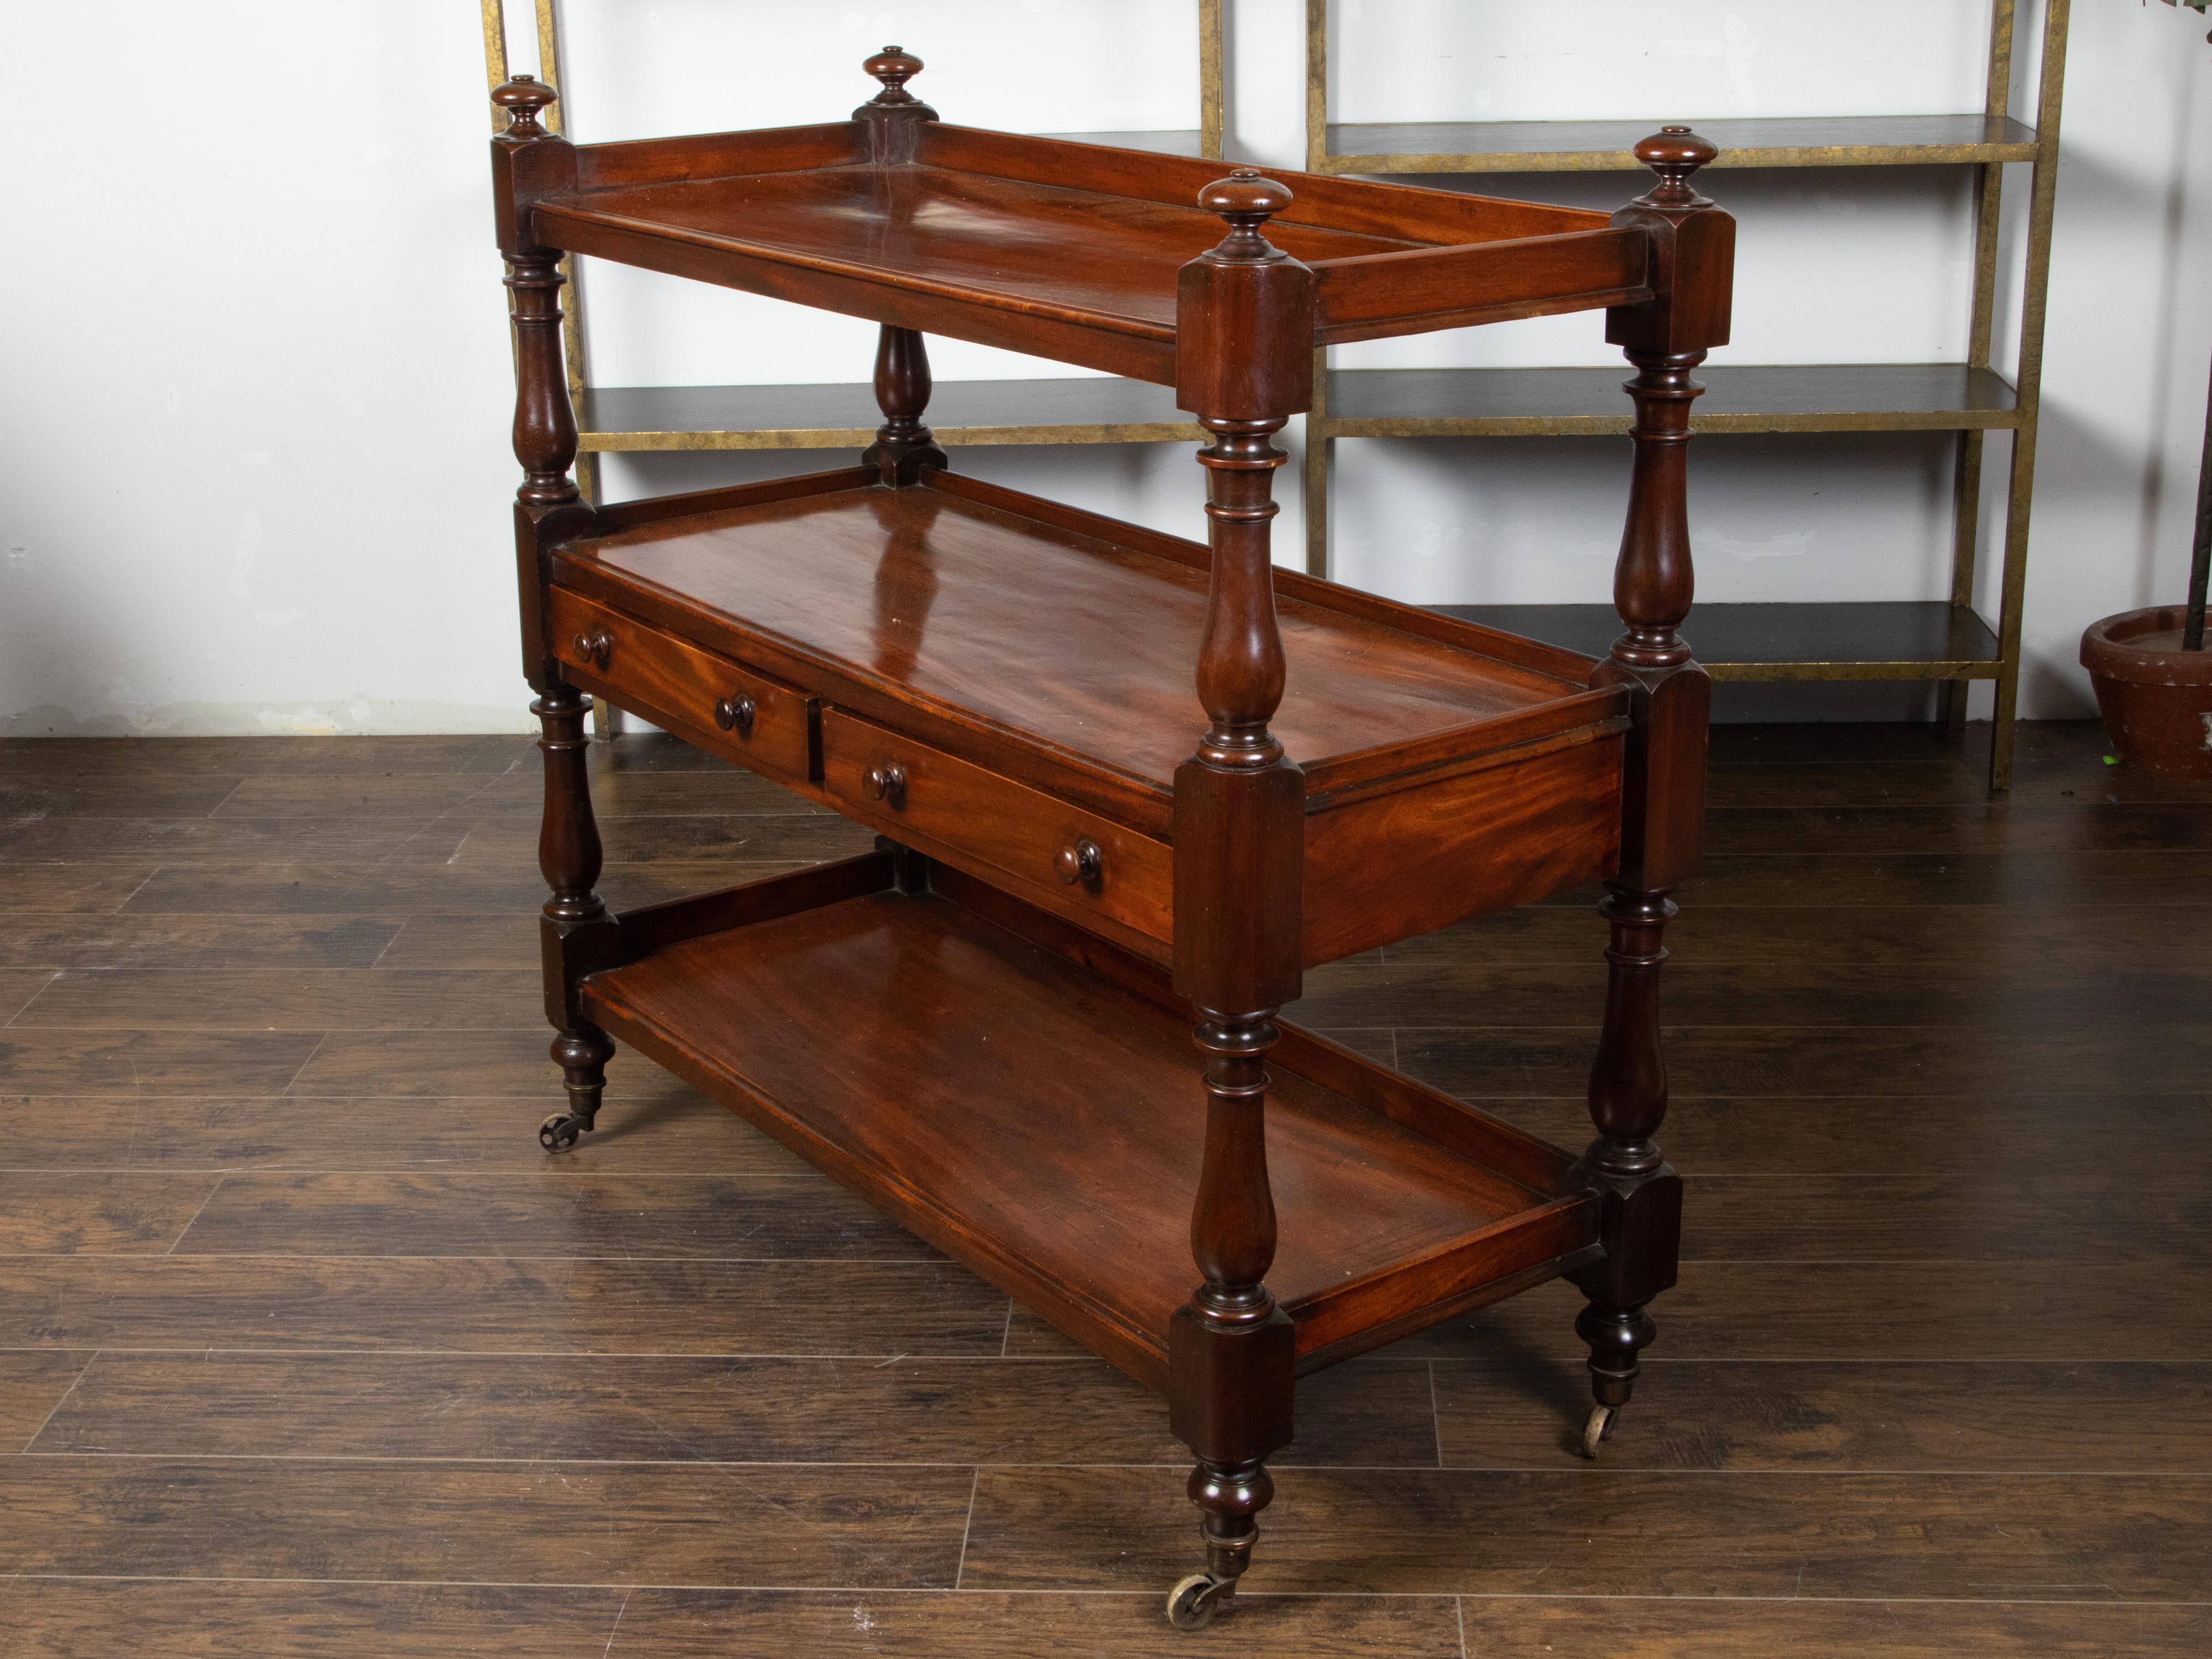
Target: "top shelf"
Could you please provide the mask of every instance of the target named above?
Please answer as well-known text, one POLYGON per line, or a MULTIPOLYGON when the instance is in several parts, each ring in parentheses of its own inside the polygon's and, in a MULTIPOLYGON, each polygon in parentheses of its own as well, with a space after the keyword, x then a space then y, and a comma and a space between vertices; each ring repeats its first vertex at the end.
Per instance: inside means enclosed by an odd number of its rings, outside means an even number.
MULTIPOLYGON (((912 121, 910 161, 877 161, 866 121, 577 148, 550 135, 495 139, 503 246, 557 248, 1167 385, 1176 384, 1179 279, 1185 265, 1223 241, 1227 226, 1195 201, 1224 169, 1219 161, 912 121)), ((1292 349, 1642 301, 1650 299, 1649 233, 1597 212, 1285 172, 1292 200, 1265 223, 1267 239, 1313 270, 1310 338, 1286 343, 1292 349)))
MULTIPOLYGON (((1641 170, 1630 148, 1653 128, 1649 121, 1587 121, 1346 124, 1328 125, 1320 172, 1330 174, 1449 173, 1641 170)), ((1697 131, 1720 149, 1715 167, 1799 167, 2029 162, 2038 159, 2038 135, 2033 128, 2008 118, 1974 114, 1851 116, 1698 120, 1697 131)))

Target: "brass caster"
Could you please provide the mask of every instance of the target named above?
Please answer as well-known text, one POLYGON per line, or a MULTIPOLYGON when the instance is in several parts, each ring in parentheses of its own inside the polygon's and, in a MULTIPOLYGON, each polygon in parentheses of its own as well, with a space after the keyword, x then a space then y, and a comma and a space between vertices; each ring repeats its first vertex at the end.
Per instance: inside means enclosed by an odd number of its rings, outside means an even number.
POLYGON ((573 1113, 558 1112, 545 1118, 538 1132, 540 1143, 547 1152, 558 1153, 576 1146, 581 1133, 592 1127, 592 1120, 573 1113))
POLYGON ((1175 1585, 1170 1593, 1166 1611, 1170 1623, 1177 1630, 1197 1631, 1208 1626, 1234 1593, 1236 1580, 1201 1572, 1189 1576, 1175 1585))
POLYGON ((1583 1430, 1581 1444, 1582 1454, 1585 1458, 1595 1461, 1599 1458, 1602 1443, 1610 1437, 1622 1407, 1601 1403, 1594 1406, 1583 1430))

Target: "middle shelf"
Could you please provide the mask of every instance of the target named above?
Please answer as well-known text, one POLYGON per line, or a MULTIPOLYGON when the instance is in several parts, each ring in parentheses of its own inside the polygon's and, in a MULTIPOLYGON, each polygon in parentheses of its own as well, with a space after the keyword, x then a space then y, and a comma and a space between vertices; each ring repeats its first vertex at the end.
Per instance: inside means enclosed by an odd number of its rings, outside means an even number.
MULTIPOLYGON (((1192 675, 1209 616, 1207 548, 963 477, 929 470, 916 488, 884 489, 870 469, 848 470, 599 510, 592 529, 553 552, 544 633, 567 678, 613 702, 1158 961, 1173 937, 1176 780, 1206 722, 1192 675)), ((1604 875, 1618 864, 1623 690, 1592 687, 1589 659, 1279 570, 1276 606, 1289 684, 1272 727, 1301 770, 1305 960, 1322 963, 1604 875)))

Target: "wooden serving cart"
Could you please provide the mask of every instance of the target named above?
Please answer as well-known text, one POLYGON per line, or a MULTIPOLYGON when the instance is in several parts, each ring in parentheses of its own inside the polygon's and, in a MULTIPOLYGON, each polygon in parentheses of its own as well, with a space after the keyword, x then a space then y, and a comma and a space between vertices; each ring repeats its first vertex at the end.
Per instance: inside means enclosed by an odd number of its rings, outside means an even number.
POLYGON ((1637 147, 1659 183, 1614 216, 1305 174, 1216 176, 1220 164, 947 125, 905 87, 921 63, 893 46, 865 65, 883 89, 846 122, 584 147, 544 131, 551 88, 520 76, 494 92, 510 118, 492 144, 499 240, 508 264, 517 350, 517 538, 524 661, 544 729, 544 985, 569 1103, 539 1133, 558 1152, 592 1127, 615 1037, 685 1078, 1168 1400, 1173 1430, 1193 1449, 1206 1561, 1170 1595, 1172 1620, 1200 1626, 1232 1597, 1272 1492, 1265 1460, 1291 1440, 1294 1377, 1560 1275, 1581 1287, 1596 1403, 1583 1440, 1595 1456, 1655 1334, 1645 1305, 1675 1279, 1681 1188, 1652 1139, 1667 1107, 1656 993, 1662 932, 1700 833, 1709 684, 1678 632, 1692 598, 1683 478, 1695 365, 1728 335, 1734 222, 1692 187, 1713 147, 1675 127, 1637 147), (1634 472, 1615 593, 1626 631, 1601 662, 1275 568, 1269 556, 1273 434, 1309 405, 1319 346, 1601 307, 1634 368, 1634 472), (592 508, 569 477, 577 445, 560 343, 561 255, 598 257, 877 320, 882 428, 854 466, 769 483, 592 508), (1311 966, 1596 880, 1605 883, 1610 984, 1589 1097, 1598 1135, 1578 1158, 1277 1018, 1311 966), (934 331, 1170 386, 1206 432, 1206 546, 959 477, 931 439, 924 333, 934 331), (879 831, 873 854, 617 915, 605 909, 584 752, 593 694, 879 831))

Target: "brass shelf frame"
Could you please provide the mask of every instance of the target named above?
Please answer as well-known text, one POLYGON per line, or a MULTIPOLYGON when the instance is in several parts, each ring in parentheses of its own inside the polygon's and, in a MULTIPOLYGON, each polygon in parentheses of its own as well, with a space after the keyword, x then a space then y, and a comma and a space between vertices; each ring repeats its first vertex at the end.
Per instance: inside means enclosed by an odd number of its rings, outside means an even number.
MULTIPOLYGON (((2038 153, 2037 131, 2007 116, 1961 114, 1711 119, 1696 122, 1699 132, 1722 149, 1712 167, 1808 167, 2031 162, 2038 153)), ((1651 129, 1650 121, 1334 124, 1327 127, 1318 172, 1364 174, 1641 170, 1631 148, 1651 129)))
MULTIPOLYGON (((589 500, 600 500, 599 456, 611 453, 838 448, 866 446, 881 420, 870 381, 778 386, 601 387, 592 385, 585 343, 586 294, 564 259, 570 283, 564 327, 571 394, 580 416, 578 481, 589 500)), ((937 383, 928 417, 937 441, 946 446, 1205 441, 1201 429, 1174 410, 1172 391, 1115 379, 1091 378, 937 383), (1030 417, 1009 420, 1009 408, 1030 417)), ((1200 109, 1196 129, 1064 134, 1078 140, 1218 160, 1224 143, 1224 0, 1198 0, 1200 109)), ((541 76, 559 90, 563 84, 557 0, 532 0, 541 76)), ((493 87, 507 79, 504 0, 480 0, 488 73, 493 87)), ((556 103, 547 111, 547 125, 558 132, 564 105, 556 103)))
MULTIPOLYGON (((1996 686, 1990 788, 2009 787, 2018 701, 2022 605, 2039 432, 2051 239, 2070 0, 2047 0, 2034 124, 2014 120, 2011 108, 2017 0, 1992 0, 1984 108, 1979 114, 1721 119, 1695 124, 1723 149, 1715 167, 1802 167, 1934 165, 1972 167, 1976 190, 1975 278, 1966 361, 1953 364, 1724 367, 1709 369, 1696 424, 1701 433, 1930 431, 1956 433, 1953 571, 1948 609, 1948 640, 1994 639, 1994 653, 1951 645, 1921 654, 1821 653, 1808 643, 1801 657, 1708 664, 1727 679, 1918 679, 1944 682, 1944 717, 1954 728, 1964 722, 1967 680, 1987 678, 1996 686), (2005 165, 2032 168, 2018 363, 2008 377, 1991 367, 2005 165), (2008 429, 2012 441, 1998 620, 1993 630, 1974 611, 1985 434, 2008 429)), ((1626 430, 1615 369, 1329 370, 1320 374, 1304 454, 1308 570, 1328 574, 1330 454, 1336 437, 1496 437, 1611 434, 1626 430)), ((1627 148, 1654 123, 1608 121, 1332 124, 1328 119, 1328 0, 1307 0, 1307 170, 1323 173, 1480 173, 1638 170, 1627 148)), ((1869 639, 1926 637, 1917 601, 1827 604, 1838 635, 1869 639)), ((1574 607, 1474 607, 1487 621, 1522 610, 1522 623, 1585 631, 1574 607)), ((1781 606, 1702 606, 1697 614, 1780 610, 1781 606)), ((1804 634, 1801 617, 1784 636, 1804 634)))

